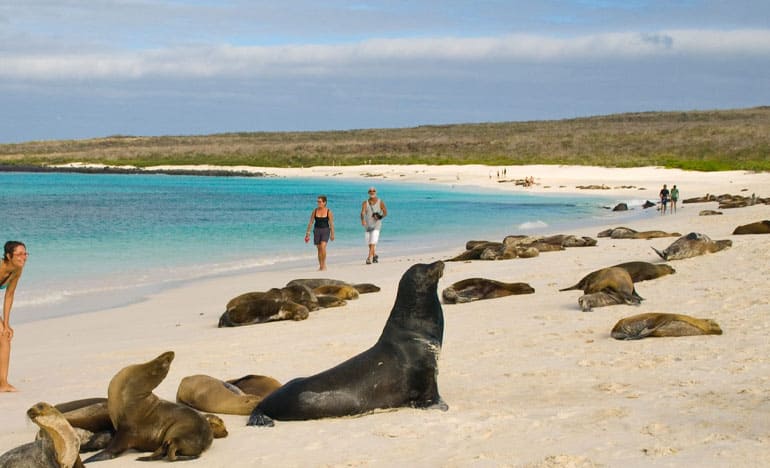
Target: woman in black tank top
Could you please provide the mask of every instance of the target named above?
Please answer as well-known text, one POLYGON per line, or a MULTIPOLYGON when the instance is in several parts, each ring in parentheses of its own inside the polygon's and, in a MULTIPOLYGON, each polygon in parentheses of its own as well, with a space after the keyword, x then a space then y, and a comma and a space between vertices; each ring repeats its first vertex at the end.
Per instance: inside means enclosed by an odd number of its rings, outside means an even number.
POLYGON ((318 207, 312 211, 309 222, 306 229, 305 242, 309 242, 311 225, 313 227, 314 241, 318 251, 319 270, 326 270, 326 247, 328 242, 334 240, 334 229, 333 214, 327 206, 327 197, 324 195, 319 195, 317 199, 318 207))

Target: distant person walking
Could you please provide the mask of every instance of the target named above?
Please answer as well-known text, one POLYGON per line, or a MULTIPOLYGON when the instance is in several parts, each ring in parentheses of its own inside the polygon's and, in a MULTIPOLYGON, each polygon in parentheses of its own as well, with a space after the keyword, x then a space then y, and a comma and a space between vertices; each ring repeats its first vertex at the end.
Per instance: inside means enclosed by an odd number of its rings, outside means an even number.
POLYGON ((669 200, 670 193, 668 189, 666 184, 664 184, 659 194, 660 198, 661 208, 661 214, 666 214, 667 204, 669 200))
POLYGON ((679 198, 679 191, 676 185, 673 185, 673 186, 670 192, 671 204, 670 211, 674 213, 676 212, 677 204, 677 202, 679 198))
POLYGON ((376 253, 376 246, 378 242, 382 225, 382 220, 387 214, 387 209, 384 202, 377 197, 377 190, 373 187, 368 188, 368 199, 363 202, 360 216, 362 225, 365 229, 365 240, 368 245, 369 251, 365 264, 378 263, 378 256, 376 253))
POLYGON ((310 231, 313 226, 313 238, 318 252, 319 270, 323 271, 327 269, 326 263, 327 253, 327 243, 334 240, 334 220, 332 211, 327 206, 327 198, 324 194, 317 197, 317 207, 312 211, 306 231, 305 240, 306 244, 310 239, 310 231))
POLYGON ((3 305, 3 319, 0 325, 0 392, 14 392, 18 390, 8 382, 11 342, 14 332, 10 325, 10 315, 17 285, 28 257, 26 247, 22 242, 14 241, 5 242, 3 258, 0 262, 0 290, 5 290, 3 305))

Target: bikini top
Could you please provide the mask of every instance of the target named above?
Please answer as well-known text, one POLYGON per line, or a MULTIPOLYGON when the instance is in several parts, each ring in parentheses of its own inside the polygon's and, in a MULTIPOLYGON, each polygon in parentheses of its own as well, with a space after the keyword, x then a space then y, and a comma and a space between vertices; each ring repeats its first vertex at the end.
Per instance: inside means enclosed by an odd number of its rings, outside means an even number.
POLYGON ((6 289, 7 287, 7 285, 13 273, 9 273, 7 276, 0 281, 0 290, 6 289))

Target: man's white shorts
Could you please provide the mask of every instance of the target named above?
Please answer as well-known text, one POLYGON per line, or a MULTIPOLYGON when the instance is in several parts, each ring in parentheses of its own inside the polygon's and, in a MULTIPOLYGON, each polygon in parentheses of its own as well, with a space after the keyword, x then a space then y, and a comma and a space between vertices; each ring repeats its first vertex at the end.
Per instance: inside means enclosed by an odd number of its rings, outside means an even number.
POLYGON ((365 231, 365 240, 367 245, 377 244, 379 239, 380 231, 381 230, 376 229, 372 231, 365 231))

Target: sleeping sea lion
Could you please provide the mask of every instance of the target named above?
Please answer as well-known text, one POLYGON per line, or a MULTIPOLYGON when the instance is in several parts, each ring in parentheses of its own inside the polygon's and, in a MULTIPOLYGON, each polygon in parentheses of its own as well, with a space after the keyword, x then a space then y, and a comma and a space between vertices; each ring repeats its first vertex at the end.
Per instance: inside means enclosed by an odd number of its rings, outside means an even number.
POLYGON ((46 402, 40 402, 28 409, 27 415, 34 423, 40 427, 43 436, 37 440, 14 448, 0 456, 0 467, 7 468, 49 468, 53 467, 70 468, 83 468, 84 466, 79 456, 79 438, 73 428, 56 408, 46 402))
POLYGON ((176 397, 177 402, 187 405, 199 411, 224 414, 249 415, 254 408, 262 399, 264 395, 245 394, 241 389, 234 385, 207 375, 194 375, 185 377, 180 382, 176 397))
POLYGON ((732 234, 736 235, 751 234, 766 234, 770 233, 770 220, 764 220, 736 227, 732 234))
POLYGON ((708 236, 698 233, 692 232, 680 238, 662 251, 652 248, 659 256, 665 260, 675 260, 693 257, 709 253, 714 253, 729 247, 733 244, 731 240, 721 240, 713 241, 708 236))
POLYGON ((332 368, 312 376, 292 380, 263 399, 250 416, 248 425, 271 426, 274 420, 303 420, 363 414, 378 409, 405 407, 449 409, 439 395, 437 383, 438 359, 442 344, 444 323, 442 308, 437 293, 437 284, 445 268, 441 261, 430 264, 417 264, 408 269, 400 280, 396 300, 380 337, 373 347, 332 368))
POLYGON ((715 334, 721 335, 722 331, 718 324, 712 319, 700 319, 685 315, 664 313, 645 313, 622 319, 616 323, 611 332, 612 337, 619 340, 633 340, 648 337, 671 337, 715 334))
MULTIPOLYGON (((647 262, 637 261, 632 261, 615 265, 612 267, 622 268, 628 272, 631 278, 634 283, 658 278, 659 277, 675 273, 675 269, 667 264, 655 264, 647 262)), ((558 291, 579 290, 584 290, 588 284, 592 283, 594 279, 602 270, 597 270, 585 276, 577 283, 573 286, 561 289, 558 291)))
POLYGON ((115 458, 128 449, 134 449, 138 451, 154 451, 151 455, 137 459, 144 461, 165 458, 170 461, 195 459, 212 444, 213 434, 209 421, 201 414, 189 407, 160 399, 151 392, 165 379, 175 352, 169 351, 146 363, 127 366, 116 374, 110 381, 108 389, 108 409, 111 421, 116 429, 115 435, 107 447, 85 461, 86 463, 115 458))
POLYGON ((313 293, 317 295, 324 295, 333 296, 345 300, 358 299, 359 295, 358 291, 353 286, 345 284, 347 285, 329 285, 319 286, 312 289, 313 293))
POLYGON ((256 324, 280 320, 303 320, 309 317, 309 309, 305 306, 289 300, 285 300, 283 294, 280 289, 274 288, 266 292, 251 292, 240 295, 230 300, 226 306, 226 310, 220 318, 218 327, 232 327, 256 324))
POLYGON ((563 290, 582 289, 585 295, 577 300, 583 311, 587 311, 594 307, 618 304, 631 304, 638 305, 643 299, 635 290, 633 281, 628 271, 620 267, 608 267, 593 272, 585 277, 576 285, 563 290))
POLYGON ((269 376, 249 374, 239 378, 227 380, 226 382, 236 387, 246 394, 255 395, 259 396, 263 398, 282 385, 279 381, 269 376))
POLYGON ((305 286, 312 290, 321 286, 336 285, 340 286, 345 285, 351 286, 361 294, 367 293, 378 292, 380 291, 380 287, 370 283, 359 283, 353 284, 340 280, 324 278, 312 278, 308 279, 295 279, 288 282, 286 286, 301 285, 305 286))
POLYGON ((488 299, 518 294, 530 294, 536 292, 528 283, 506 283, 484 278, 470 278, 456 282, 442 291, 442 297, 445 303, 449 304, 470 302, 475 300, 488 299))

